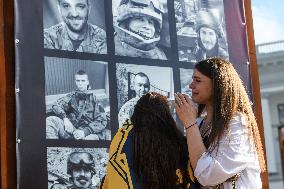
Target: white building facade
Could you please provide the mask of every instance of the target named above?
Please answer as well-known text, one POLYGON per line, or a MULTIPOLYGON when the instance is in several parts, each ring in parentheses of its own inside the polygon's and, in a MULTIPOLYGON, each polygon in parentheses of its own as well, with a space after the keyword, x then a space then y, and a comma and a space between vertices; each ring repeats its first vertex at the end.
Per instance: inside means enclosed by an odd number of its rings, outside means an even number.
POLYGON ((268 168, 270 183, 270 188, 282 189, 278 187, 283 187, 282 167, 279 147, 278 134, 278 129, 279 125, 283 124, 284 116, 284 73, 284 41, 278 41, 276 42, 268 43, 256 45, 257 57, 258 68, 260 83, 261 93, 263 122, 265 139, 266 147, 266 154, 267 158, 268 168), (279 186, 272 186, 273 183, 279 183, 279 186))

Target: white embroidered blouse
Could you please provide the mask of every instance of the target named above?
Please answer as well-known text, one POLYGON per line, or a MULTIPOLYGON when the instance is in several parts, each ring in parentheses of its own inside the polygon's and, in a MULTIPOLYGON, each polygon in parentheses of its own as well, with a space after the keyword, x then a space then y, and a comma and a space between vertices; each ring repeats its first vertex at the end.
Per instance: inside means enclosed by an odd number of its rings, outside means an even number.
POLYGON ((219 148, 217 152, 216 147, 211 154, 204 152, 198 161, 194 174, 197 179, 201 185, 206 186, 213 186, 224 182, 224 189, 232 189, 231 181, 225 181, 238 173, 242 173, 241 174, 237 181, 236 189, 262 189, 262 184, 260 176, 260 167, 258 161, 257 153, 254 146, 250 142, 248 133, 248 129, 246 127, 246 119, 241 113, 237 113, 232 119, 229 124, 229 130, 228 135, 222 137, 219 143, 219 148))

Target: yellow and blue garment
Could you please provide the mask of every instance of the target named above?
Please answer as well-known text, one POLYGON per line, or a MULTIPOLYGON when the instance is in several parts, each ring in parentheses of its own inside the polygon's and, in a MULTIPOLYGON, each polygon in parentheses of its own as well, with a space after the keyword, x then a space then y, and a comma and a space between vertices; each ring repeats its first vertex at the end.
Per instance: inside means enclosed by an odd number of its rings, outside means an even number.
MULTIPOLYGON (((122 128, 119 129, 117 133, 114 137, 111 143, 109 151, 109 161, 107 167, 107 171, 106 175, 102 180, 99 189, 141 189, 141 180, 135 176, 132 166, 132 152, 131 154, 133 134, 132 130, 133 126, 129 120, 124 123, 122 128)), ((194 178, 192 169, 190 167, 189 173, 190 179, 190 183, 186 184, 188 189, 197 189, 198 182, 194 178)), ((177 189, 180 189, 179 185, 183 182, 181 171, 179 169, 175 171, 178 178, 177 183, 177 189)))

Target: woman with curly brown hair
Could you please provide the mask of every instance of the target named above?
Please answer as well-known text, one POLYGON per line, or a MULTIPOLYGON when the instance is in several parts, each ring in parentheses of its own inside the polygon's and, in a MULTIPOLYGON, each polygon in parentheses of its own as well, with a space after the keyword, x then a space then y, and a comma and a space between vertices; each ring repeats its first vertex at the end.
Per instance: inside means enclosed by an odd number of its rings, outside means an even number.
POLYGON ((264 154, 257 124, 249 99, 244 86, 239 76, 231 63, 223 59, 216 57, 197 62, 192 78, 192 82, 189 86, 192 90, 192 99, 185 95, 178 93, 176 95, 176 102, 175 106, 178 115, 185 128, 187 140, 190 161, 193 168, 195 177, 204 188, 222 188, 229 189, 233 188, 258 189, 262 188, 260 173, 266 170, 264 154), (199 104, 197 109, 194 103, 199 104), (202 117, 203 114, 203 118, 197 119, 198 117, 202 117))
POLYGON ((152 92, 144 95, 140 98, 134 108, 134 112, 131 118, 124 123, 112 140, 109 153, 109 161, 107 167, 107 173, 102 183, 100 188, 105 189, 197 189, 192 170, 188 165, 189 161, 186 140, 182 133, 178 129, 174 120, 171 115, 167 98, 157 93, 152 92))

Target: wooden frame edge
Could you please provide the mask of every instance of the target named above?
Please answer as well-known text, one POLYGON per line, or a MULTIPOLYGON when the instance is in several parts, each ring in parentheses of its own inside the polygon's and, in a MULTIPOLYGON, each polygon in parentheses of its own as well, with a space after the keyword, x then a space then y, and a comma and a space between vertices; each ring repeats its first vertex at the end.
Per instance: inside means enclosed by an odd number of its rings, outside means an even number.
MULTIPOLYGON (((255 108, 255 113, 261 137, 261 139, 265 155, 266 164, 267 166, 266 151, 265 146, 264 131, 262 115, 261 96, 260 91, 260 87, 257 62, 256 51, 254 37, 253 23, 251 5, 251 0, 243 0, 244 2, 245 11, 245 15, 247 27, 248 50, 249 56, 250 68, 249 66, 251 77, 251 83, 253 98, 253 100, 255 108)), ((261 177, 262 181, 263 189, 269 189, 268 171, 267 173, 267 171, 263 173, 262 172, 261 177)))
POLYGON ((0 46, 0 86, 1 84, 0 93, 0 122, 1 130, 0 128, 1 162, 0 166, 1 172, 1 189, 12 189, 16 188, 16 146, 15 137, 16 133, 15 124, 15 95, 14 90, 15 83, 14 50, 14 0, 0 0, 0 39, 1 37, 0 46))

